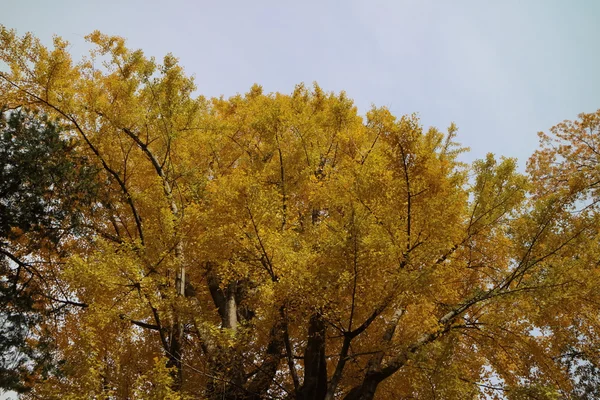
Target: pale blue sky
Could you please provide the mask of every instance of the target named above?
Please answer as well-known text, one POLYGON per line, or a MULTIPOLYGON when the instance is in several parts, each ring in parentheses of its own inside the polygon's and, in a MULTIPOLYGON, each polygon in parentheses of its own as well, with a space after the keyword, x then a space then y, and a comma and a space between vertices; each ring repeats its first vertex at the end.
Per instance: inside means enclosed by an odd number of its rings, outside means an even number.
POLYGON ((85 50, 83 36, 96 29, 128 38, 128 45, 160 58, 168 51, 179 57, 187 72, 196 76, 199 92, 207 96, 230 95, 247 91, 255 81, 269 91, 291 92, 297 83, 317 81, 325 90, 346 90, 363 114, 372 104, 388 106, 396 115, 418 112, 424 124, 445 128, 453 120, 459 125, 459 141, 473 150, 466 159, 481 158, 488 152, 519 158, 521 167, 537 145, 537 133, 565 119, 573 119, 581 112, 592 112, 600 107, 599 42, 600 36, 600 0, 556 0, 448 1, 442 0, 364 1, 134 1, 0 0, 0 23, 21 33, 31 31, 48 43, 54 33, 70 40, 74 55, 85 50))

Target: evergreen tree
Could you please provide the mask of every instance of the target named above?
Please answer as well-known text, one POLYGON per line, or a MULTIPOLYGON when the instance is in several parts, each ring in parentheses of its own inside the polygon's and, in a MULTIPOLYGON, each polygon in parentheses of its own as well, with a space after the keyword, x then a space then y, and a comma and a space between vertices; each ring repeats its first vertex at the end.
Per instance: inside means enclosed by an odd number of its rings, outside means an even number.
POLYGON ((72 144, 58 125, 44 116, 22 110, 1 112, 0 117, 0 388, 15 390, 25 390, 23 379, 31 370, 47 364, 50 348, 43 337, 43 331, 32 329, 45 313, 52 312, 53 308, 48 306, 49 293, 45 291, 36 266, 38 259, 37 253, 43 250, 60 251, 61 238, 70 234, 81 234, 82 220, 78 209, 88 204, 94 191, 91 184, 94 173, 92 168, 85 165, 85 159, 72 156, 72 144))

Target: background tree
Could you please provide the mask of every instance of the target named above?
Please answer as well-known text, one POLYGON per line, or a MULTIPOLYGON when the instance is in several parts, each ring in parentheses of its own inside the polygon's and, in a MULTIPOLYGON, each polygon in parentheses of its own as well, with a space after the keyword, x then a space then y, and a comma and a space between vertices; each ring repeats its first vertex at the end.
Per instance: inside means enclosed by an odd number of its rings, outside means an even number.
MULTIPOLYGON (((52 50, 41 45, 37 39, 1 29, 0 57, 11 70, 0 74, 1 101, 14 107, 25 104, 57 117, 77 135, 76 152, 101 170, 102 196, 81 218, 96 233, 90 240, 71 236, 69 258, 55 273, 62 291, 82 306, 48 328, 57 343, 57 356, 65 360, 60 374, 35 383, 31 397, 179 398, 187 396, 226 399, 290 398, 302 399, 439 398, 477 398, 484 391, 498 392, 489 381, 494 376, 508 397, 568 395, 573 383, 561 360, 565 343, 576 342, 578 331, 549 329, 576 321, 583 303, 581 293, 595 277, 590 261, 596 254, 597 225, 593 208, 572 213, 576 198, 567 191, 541 191, 516 170, 515 160, 487 157, 468 166, 457 161, 462 148, 455 143, 456 127, 450 126, 446 135, 434 128, 424 129, 416 116, 393 117, 386 108, 373 108, 363 119, 344 93, 337 95, 299 85, 291 95, 264 94, 259 86, 226 100, 193 97, 196 87, 170 54, 160 63, 126 47, 123 39, 94 33, 87 37, 94 46, 89 58, 74 66, 61 39, 56 38, 52 50)), ((591 330, 592 313, 579 322, 591 330)))
POLYGON ((34 328, 47 313, 57 312, 68 303, 60 300, 61 296, 53 297, 57 290, 56 282, 48 282, 38 265, 46 259, 41 253, 51 251, 59 254, 66 235, 82 235, 81 205, 89 205, 95 193, 90 179, 94 178, 94 170, 85 165, 83 159, 72 154, 72 143, 63 133, 58 125, 42 115, 38 115, 21 110, 0 112, 0 343, 0 388, 18 390, 27 389, 27 376, 40 369, 49 368, 50 349, 51 341, 43 332, 34 328))

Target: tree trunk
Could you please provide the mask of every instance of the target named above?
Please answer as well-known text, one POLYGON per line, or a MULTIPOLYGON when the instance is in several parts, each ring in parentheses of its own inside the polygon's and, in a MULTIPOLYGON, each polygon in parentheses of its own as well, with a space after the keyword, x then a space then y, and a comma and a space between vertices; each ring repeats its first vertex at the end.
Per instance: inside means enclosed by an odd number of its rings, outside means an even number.
POLYGON ((308 340, 304 356, 304 382, 300 390, 299 399, 308 400, 323 400, 327 392, 327 369, 325 355, 325 342, 326 326, 320 314, 314 314, 310 319, 309 325, 308 340))

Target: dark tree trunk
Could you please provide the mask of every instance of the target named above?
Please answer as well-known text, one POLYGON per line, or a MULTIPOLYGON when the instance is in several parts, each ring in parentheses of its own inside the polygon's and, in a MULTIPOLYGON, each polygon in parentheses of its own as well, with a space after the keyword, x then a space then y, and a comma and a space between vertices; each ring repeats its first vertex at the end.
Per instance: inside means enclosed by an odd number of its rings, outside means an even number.
POLYGON ((327 372, 325 354, 325 342, 326 326, 320 314, 314 314, 310 319, 309 325, 308 340, 304 356, 304 382, 300 390, 299 399, 306 400, 321 400, 325 398, 327 391, 327 372))
POLYGON ((181 359, 182 355, 181 340, 182 339, 181 324, 177 321, 171 330, 169 341, 169 347, 167 356, 168 360, 166 367, 171 368, 175 368, 172 374, 173 380, 172 389, 177 392, 181 389, 182 381, 182 364, 181 359))

